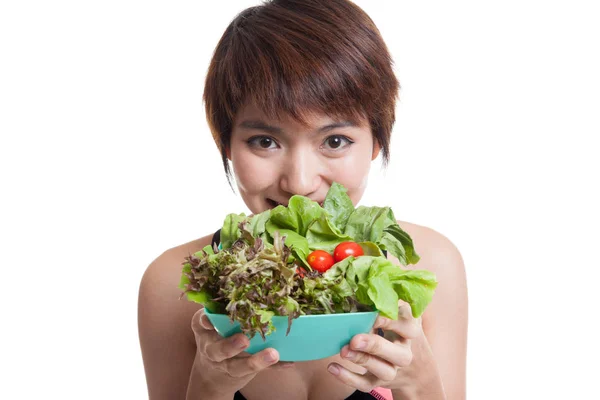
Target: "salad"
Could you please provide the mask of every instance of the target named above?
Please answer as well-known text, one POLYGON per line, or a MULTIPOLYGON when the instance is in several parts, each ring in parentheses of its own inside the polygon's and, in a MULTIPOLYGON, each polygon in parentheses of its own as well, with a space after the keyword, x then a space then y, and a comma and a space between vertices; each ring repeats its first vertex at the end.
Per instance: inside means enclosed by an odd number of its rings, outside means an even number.
POLYGON ((431 300, 437 283, 434 274, 425 270, 410 270, 399 267, 387 259, 384 252, 393 254, 404 266, 417 263, 419 259, 409 235, 401 229, 389 207, 355 207, 341 184, 333 183, 322 205, 305 197, 297 195, 290 198, 288 206, 280 205, 257 215, 228 214, 221 230, 221 245, 208 246, 185 259, 179 287, 188 300, 203 304, 210 313, 228 314, 231 320, 239 322, 243 332, 252 338, 257 333, 264 337, 273 331, 272 316, 288 316, 288 334, 294 319, 302 315, 357 312, 377 310, 383 316, 397 320, 399 299, 409 303, 414 317, 419 317, 431 300))

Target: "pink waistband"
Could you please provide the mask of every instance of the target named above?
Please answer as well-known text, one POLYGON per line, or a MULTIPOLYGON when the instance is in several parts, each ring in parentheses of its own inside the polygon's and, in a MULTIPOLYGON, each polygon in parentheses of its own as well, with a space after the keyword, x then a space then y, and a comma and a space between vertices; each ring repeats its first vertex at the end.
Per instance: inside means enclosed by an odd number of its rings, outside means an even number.
POLYGON ((374 389, 369 393, 378 400, 393 400, 393 398, 392 393, 390 389, 382 388, 379 387, 374 389))

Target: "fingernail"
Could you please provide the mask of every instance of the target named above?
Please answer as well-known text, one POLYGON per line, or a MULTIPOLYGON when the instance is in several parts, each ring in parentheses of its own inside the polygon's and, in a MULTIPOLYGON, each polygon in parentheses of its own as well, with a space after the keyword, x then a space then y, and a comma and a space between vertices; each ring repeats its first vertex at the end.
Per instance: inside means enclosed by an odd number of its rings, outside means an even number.
POLYGON ((263 359, 267 362, 272 362, 276 360, 276 358, 271 352, 267 352, 263 357, 263 359))
POLYGON ((350 359, 351 359, 355 358, 356 354, 355 352, 351 351, 347 351, 345 358, 350 359))
POLYGON ((328 371, 332 374, 337 376, 338 374, 339 376, 340 371, 338 367, 334 365, 330 365, 328 368, 328 371))
POLYGON ((355 349, 360 350, 365 349, 367 345, 367 342, 364 340, 359 340, 354 347, 355 349))
POLYGON ((237 338, 235 341, 235 345, 240 349, 242 349, 246 347, 246 344, 243 338, 237 338))

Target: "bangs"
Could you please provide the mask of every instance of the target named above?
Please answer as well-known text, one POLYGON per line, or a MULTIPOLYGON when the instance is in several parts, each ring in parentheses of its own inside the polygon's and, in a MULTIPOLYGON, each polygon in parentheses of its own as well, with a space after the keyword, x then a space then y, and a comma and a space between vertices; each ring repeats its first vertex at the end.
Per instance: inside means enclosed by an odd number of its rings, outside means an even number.
MULTIPOLYGON (((352 49, 341 46, 323 46, 323 42, 315 40, 311 35, 307 35, 305 26, 297 26, 301 21, 291 18, 287 22, 280 24, 279 30, 275 32, 268 25, 256 26, 251 35, 238 26, 239 40, 233 43, 224 57, 221 72, 232 96, 231 101, 225 105, 228 111, 228 116, 233 119, 240 107, 247 103, 253 103, 269 117, 280 118, 284 114, 290 115, 303 123, 308 113, 317 111, 334 116, 355 119, 370 113, 364 106, 371 104, 379 85, 370 79, 375 75, 366 59, 353 60, 352 49)), ((313 35, 328 35, 328 33, 315 31, 313 35)))

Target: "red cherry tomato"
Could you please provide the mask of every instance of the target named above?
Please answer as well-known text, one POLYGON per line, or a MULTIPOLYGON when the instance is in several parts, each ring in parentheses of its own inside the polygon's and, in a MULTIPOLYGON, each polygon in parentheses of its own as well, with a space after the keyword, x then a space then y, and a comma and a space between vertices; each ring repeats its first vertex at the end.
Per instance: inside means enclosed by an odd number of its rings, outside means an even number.
POLYGON ((333 256, 326 252, 322 250, 315 250, 308 255, 307 260, 311 268, 318 271, 322 273, 326 271, 333 266, 334 262, 333 256))
POLYGON ((334 253, 334 260, 336 263, 350 256, 358 257, 364 255, 364 252, 360 245, 355 242, 349 242, 342 242, 335 248, 334 253))

